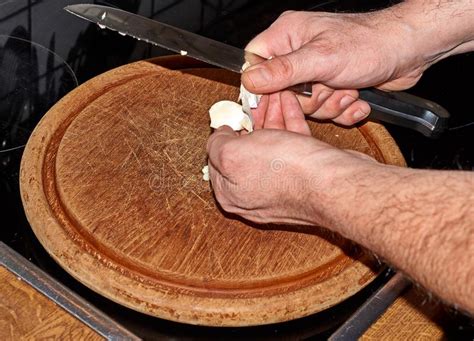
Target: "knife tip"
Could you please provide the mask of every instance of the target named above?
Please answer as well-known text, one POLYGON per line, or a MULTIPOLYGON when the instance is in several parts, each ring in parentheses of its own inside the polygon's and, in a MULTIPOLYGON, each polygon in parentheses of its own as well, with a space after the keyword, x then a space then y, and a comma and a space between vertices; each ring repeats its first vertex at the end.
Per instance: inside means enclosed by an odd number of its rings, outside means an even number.
POLYGON ((80 13, 88 9, 92 8, 96 8, 105 7, 103 6, 96 5, 90 4, 74 4, 72 5, 68 5, 63 8, 65 10, 72 13, 80 13))
POLYGON ((69 5, 64 7, 63 9, 68 12, 73 13, 74 13, 81 9, 84 5, 85 4, 77 4, 73 5, 69 5))

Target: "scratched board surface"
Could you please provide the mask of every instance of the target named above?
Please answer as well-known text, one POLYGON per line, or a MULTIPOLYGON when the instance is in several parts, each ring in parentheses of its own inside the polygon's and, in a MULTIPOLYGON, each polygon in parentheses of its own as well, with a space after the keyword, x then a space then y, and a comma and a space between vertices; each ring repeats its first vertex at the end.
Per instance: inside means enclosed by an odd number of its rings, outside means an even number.
MULTIPOLYGON (((157 317, 193 324, 231 326, 257 325, 290 320, 321 311, 349 297, 368 284, 377 274, 378 268, 372 257, 347 241, 320 228, 289 226, 256 226, 225 213, 217 206, 209 183, 202 180, 201 168, 206 164, 206 143, 210 133, 208 109, 217 100, 238 98, 238 76, 219 69, 201 67, 186 58, 175 57, 126 65, 95 78, 72 92, 48 112, 33 133, 24 155, 21 174, 22 197, 28 218, 38 238, 56 261, 75 277, 94 290, 121 304, 157 317)), ((311 128, 315 136, 337 146, 365 152, 383 162, 402 165, 403 160, 394 142, 381 126, 373 124, 351 129, 311 122, 311 128)))

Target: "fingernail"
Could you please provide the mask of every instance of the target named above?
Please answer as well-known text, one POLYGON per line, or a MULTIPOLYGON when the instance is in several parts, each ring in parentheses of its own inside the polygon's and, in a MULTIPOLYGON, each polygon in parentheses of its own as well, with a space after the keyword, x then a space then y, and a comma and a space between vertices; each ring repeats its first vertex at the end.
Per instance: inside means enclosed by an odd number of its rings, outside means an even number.
POLYGON ((341 109, 344 109, 348 107, 349 105, 355 101, 355 98, 352 97, 348 95, 346 95, 341 99, 340 104, 341 109))
POLYGON ((318 103, 322 103, 323 102, 327 99, 329 98, 332 93, 331 91, 323 90, 319 95, 317 99, 318 103))
POLYGON ((365 118, 370 114, 368 113, 367 113, 359 109, 359 110, 356 111, 353 116, 355 120, 359 121, 365 118))
POLYGON ((245 72, 245 73, 250 81, 251 81, 254 87, 257 88, 264 87, 271 83, 272 78, 270 73, 266 68, 259 66, 249 67, 245 72))

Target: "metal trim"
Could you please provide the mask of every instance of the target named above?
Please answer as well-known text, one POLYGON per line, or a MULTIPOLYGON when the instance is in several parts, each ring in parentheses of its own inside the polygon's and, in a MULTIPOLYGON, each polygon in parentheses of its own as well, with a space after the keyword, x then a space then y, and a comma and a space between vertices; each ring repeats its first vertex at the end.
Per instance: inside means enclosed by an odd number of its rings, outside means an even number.
POLYGON ((140 338, 112 319, 104 313, 95 307, 32 263, 28 261, 23 257, 4 243, 0 241, 0 264, 50 299, 71 314, 91 328, 100 335, 109 340, 141 340, 140 338))
POLYGON ((411 282, 400 273, 396 273, 384 286, 379 289, 366 301, 356 311, 353 315, 330 336, 328 341, 346 341, 359 339, 371 325, 377 321, 391 304, 401 295, 401 293, 411 286, 411 282))

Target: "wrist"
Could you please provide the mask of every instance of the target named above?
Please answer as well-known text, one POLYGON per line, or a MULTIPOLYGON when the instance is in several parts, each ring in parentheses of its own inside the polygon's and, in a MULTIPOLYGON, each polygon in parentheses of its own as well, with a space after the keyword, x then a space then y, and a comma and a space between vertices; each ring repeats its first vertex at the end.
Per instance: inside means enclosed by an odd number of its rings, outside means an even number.
POLYGON ((313 178, 309 173, 308 178, 312 179, 311 186, 308 186, 309 210, 313 224, 326 227, 352 240, 359 241, 358 232, 364 235, 363 231, 358 231, 357 225, 363 225, 362 220, 370 219, 372 212, 359 214, 372 205, 369 201, 373 199, 373 186, 376 173, 384 173, 385 167, 391 167, 379 163, 369 157, 346 151, 337 150, 338 156, 328 153, 326 159, 330 162, 325 162, 325 156, 317 155, 313 160, 313 164, 308 171, 313 173, 313 178), (354 225, 354 219, 359 221, 354 225), (319 174, 316 179, 314 173, 319 174), (319 168, 318 172, 313 171, 319 168))
POLYGON ((388 21, 397 22, 402 27, 405 32, 406 43, 413 45, 412 52, 416 58, 421 58, 419 62, 424 63, 427 67, 448 56, 474 50, 474 2, 468 0, 450 1, 452 0, 429 1, 408 0, 384 11, 392 18, 388 21))

